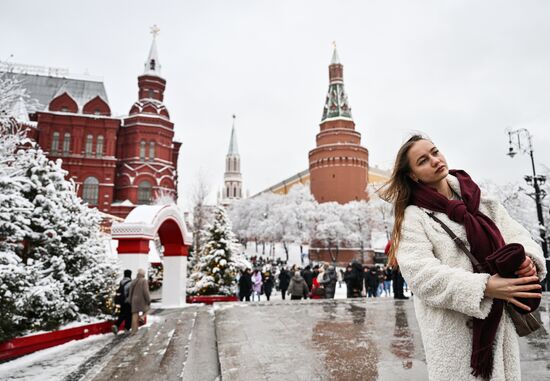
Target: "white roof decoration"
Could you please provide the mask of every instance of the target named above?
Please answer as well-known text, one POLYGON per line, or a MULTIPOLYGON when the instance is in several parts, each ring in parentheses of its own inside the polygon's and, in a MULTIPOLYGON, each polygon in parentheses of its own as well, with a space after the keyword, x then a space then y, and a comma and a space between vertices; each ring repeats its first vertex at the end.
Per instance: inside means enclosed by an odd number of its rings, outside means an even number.
POLYGON ((151 34, 153 34, 153 38, 148 57, 145 63, 145 67, 144 74, 151 75, 160 76, 161 72, 161 67, 160 62, 158 56, 156 41, 156 37, 160 30, 155 24, 151 28, 151 34))

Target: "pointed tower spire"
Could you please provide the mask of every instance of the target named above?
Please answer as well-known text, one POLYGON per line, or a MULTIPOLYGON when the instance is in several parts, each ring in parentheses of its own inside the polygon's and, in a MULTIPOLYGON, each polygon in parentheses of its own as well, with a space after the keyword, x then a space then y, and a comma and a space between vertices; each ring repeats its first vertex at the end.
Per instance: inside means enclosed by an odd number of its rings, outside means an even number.
POLYGON ((160 30, 155 24, 150 28, 153 38, 149 53, 147 60, 145 64, 144 74, 160 76, 160 72, 161 66, 158 57, 157 47, 156 42, 156 38, 160 30))
POLYGON ((236 115, 234 113, 233 116, 233 123, 231 133, 228 155, 239 155, 236 137, 235 124, 236 115))
POLYGON ((347 95, 344 90, 343 73, 343 66, 340 62, 340 59, 336 47, 336 43, 333 41, 333 52, 331 62, 329 66, 329 87, 326 99, 321 122, 323 122, 327 119, 343 119, 352 120, 351 109, 349 105, 347 95))
POLYGON ((340 64, 340 59, 338 55, 336 44, 335 40, 334 42, 333 40, 333 53, 331 61, 331 64, 340 64))
POLYGON ((224 178, 224 188, 222 194, 222 199, 220 203, 225 206, 229 205, 236 199, 240 199, 243 197, 242 182, 242 177, 240 167, 240 157, 238 151, 235 127, 236 114, 233 114, 233 123, 231 133, 229 148, 226 158, 224 178))

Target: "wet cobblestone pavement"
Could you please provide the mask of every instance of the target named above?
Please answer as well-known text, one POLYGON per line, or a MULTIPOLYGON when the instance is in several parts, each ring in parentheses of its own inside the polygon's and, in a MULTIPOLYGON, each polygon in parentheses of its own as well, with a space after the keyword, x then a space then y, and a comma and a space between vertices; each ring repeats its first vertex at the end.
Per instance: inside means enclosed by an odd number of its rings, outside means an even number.
MULTIPOLYGON (((223 380, 276 380, 280 379, 313 380, 428 380, 423 348, 412 300, 403 301, 386 298, 364 299, 325 301, 304 301, 281 303, 253 303, 243 307, 219 305, 216 314, 219 355, 223 380)), ((537 314, 544 324, 544 328, 526 338, 520 339, 523 380, 550 380, 550 340, 548 334, 549 327, 550 295, 546 294, 537 314)))
MULTIPOLYGON (((122 380, 184 380, 195 381, 224 380, 325 380, 330 381, 369 380, 428 380, 424 354, 412 300, 395 300, 391 298, 353 299, 247 303, 220 303, 213 307, 194 305, 181 309, 152 311, 151 325, 141 328, 136 336, 123 335, 99 337, 86 346, 77 343, 66 350, 50 356, 42 356, 37 363, 26 361, 21 367, 5 364, 11 368, 9 373, 3 372, 0 364, 0 379, 15 380, 38 380, 41 372, 52 368, 53 362, 67 363, 67 371, 59 367, 58 378, 47 375, 47 380, 122 380), (75 362, 81 357, 80 366, 75 362)), ((545 294, 537 315, 545 327, 526 338, 520 338, 522 378, 529 381, 550 380, 550 294, 545 294)))

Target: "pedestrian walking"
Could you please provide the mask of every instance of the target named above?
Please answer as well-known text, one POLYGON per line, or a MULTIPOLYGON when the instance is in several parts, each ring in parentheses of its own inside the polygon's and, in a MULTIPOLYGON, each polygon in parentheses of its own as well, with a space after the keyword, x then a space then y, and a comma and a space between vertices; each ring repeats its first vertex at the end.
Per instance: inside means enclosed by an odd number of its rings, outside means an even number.
POLYGON ((115 304, 119 306, 119 314, 115 324, 112 325, 112 330, 115 335, 117 334, 120 328, 122 323, 124 323, 124 328, 127 333, 131 328, 132 317, 132 313, 129 295, 130 286, 131 282, 131 270, 127 269, 124 271, 122 280, 119 283, 115 297, 115 304))
POLYGON ((386 266, 384 270, 384 276, 385 274, 384 283, 384 294, 385 296, 389 296, 391 295, 392 285, 392 280, 393 272, 391 267, 390 266, 386 266))
POLYGON ((263 279, 263 289, 267 299, 268 302, 272 293, 272 291, 274 284, 274 278, 271 273, 271 270, 268 270, 264 272, 263 279))
POLYGON ((252 301, 254 301, 256 296, 258 302, 259 300, 260 302, 260 296, 262 292, 262 286, 263 284, 262 279, 262 275, 259 269, 257 268, 256 268, 251 278, 252 282, 252 301))
POLYGON ((414 296, 415 312, 422 336, 430 380, 521 380, 520 349, 515 327, 509 316, 508 308, 526 312, 539 306, 541 294, 539 281, 546 276, 546 264, 539 245, 533 241, 528 231, 510 217, 498 200, 482 191, 466 172, 459 170, 449 170, 444 156, 431 141, 416 134, 400 148, 391 177, 382 196, 394 204, 395 221, 389 258, 390 265, 398 264, 414 296), (508 276, 499 275, 497 269, 502 272, 501 263, 513 269, 508 276), (469 252, 482 265, 474 267, 465 251, 469 252), (518 261, 512 267, 511 260, 518 261))
POLYGON ((352 288, 351 281, 353 276, 351 263, 346 268, 345 272, 343 274, 343 279, 346 284, 346 289, 347 287, 346 294, 347 298, 352 298, 352 288))
POLYGON ((291 297, 291 300, 299 300, 306 297, 309 293, 309 289, 307 283, 301 275, 298 269, 294 274, 290 281, 289 285, 288 292, 291 297))
POLYGON ((278 277, 279 281, 279 287, 281 291, 282 300, 285 300, 286 296, 286 293, 288 289, 291 277, 290 273, 287 269, 285 265, 281 270, 278 277))
POLYGON ((238 282, 239 290, 239 295, 240 301, 244 300, 250 302, 250 298, 252 291, 252 287, 253 285, 251 277, 251 270, 252 269, 248 268, 242 272, 238 282))
POLYGON ((313 273, 317 275, 313 278, 311 292, 311 296, 310 294, 311 299, 321 299, 325 298, 325 290, 323 284, 321 283, 324 275, 324 265, 320 266, 316 266, 315 265, 313 273))
POLYGON ((371 267, 365 266, 365 280, 364 278, 366 292, 368 297, 377 297, 377 293, 379 284, 378 272, 376 267, 374 266, 371 267))
POLYGON ((392 281, 393 283, 393 287, 394 299, 401 299, 406 300, 410 298, 406 296, 404 294, 404 279, 401 272, 400 267, 397 267, 393 272, 393 277, 392 281))
POLYGON ((347 275, 347 279, 346 283, 348 286, 348 298, 352 298, 361 297, 362 292, 363 288, 363 278, 364 280, 363 271, 363 267, 358 261, 354 260, 350 265, 351 269, 347 275))
POLYGON ((335 292, 337 280, 337 275, 335 267, 333 265, 329 265, 323 275, 323 277, 320 282, 323 286, 325 290, 325 298, 330 299, 334 299, 335 292))
POLYGON ((136 335, 140 321, 140 320, 144 321, 146 314, 150 307, 151 300, 150 298, 148 281, 145 277, 145 269, 140 268, 137 273, 137 277, 131 282, 129 290, 129 299, 131 304, 132 318, 131 327, 132 335, 136 335))
POLYGON ((314 274, 311 270, 311 266, 309 265, 307 265, 301 273, 302 276, 306 282, 307 285, 309 290, 311 290, 313 282, 314 274))

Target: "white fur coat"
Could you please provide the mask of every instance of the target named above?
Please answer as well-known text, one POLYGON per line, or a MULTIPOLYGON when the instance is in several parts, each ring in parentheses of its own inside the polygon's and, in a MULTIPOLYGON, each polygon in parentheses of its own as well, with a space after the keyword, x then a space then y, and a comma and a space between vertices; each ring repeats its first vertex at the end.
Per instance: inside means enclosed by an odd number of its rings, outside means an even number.
MULTIPOLYGON (((401 240, 397 253, 397 259, 403 275, 414 295, 415 312, 420 328, 426 356, 429 378, 433 381, 462 381, 479 379, 471 375, 470 359, 472 350, 472 330, 468 321, 474 317, 482 319, 487 316, 491 308, 493 299, 483 296, 489 274, 474 274, 469 258, 463 253, 439 224, 430 218, 424 210, 416 206, 410 206, 406 209, 401 234, 401 240)), ((496 199, 489 197, 482 192, 480 210, 494 221, 500 230, 506 243, 521 243, 536 265, 540 280, 546 275, 545 261, 540 246, 532 240, 528 231, 510 217, 505 209, 496 199)), ((515 381, 521 379, 518 337, 509 317, 505 311, 499 325, 495 340, 492 380, 506 380, 515 381)), ((465 229, 462 225, 452 221, 443 213, 435 214, 468 245, 465 229)), ((461 194, 458 180, 450 174, 447 179, 454 191, 461 194)))

